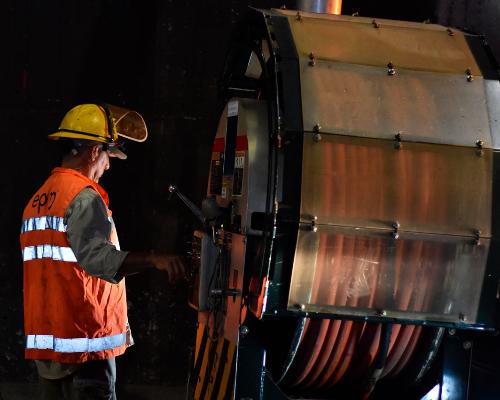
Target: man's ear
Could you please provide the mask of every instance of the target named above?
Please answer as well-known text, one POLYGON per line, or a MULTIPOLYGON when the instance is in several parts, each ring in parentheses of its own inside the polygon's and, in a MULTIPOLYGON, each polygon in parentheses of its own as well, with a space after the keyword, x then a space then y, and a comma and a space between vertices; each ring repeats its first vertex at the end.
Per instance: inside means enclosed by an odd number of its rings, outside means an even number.
POLYGON ((96 160, 98 158, 101 151, 101 146, 99 145, 94 145, 91 147, 91 151, 90 156, 92 162, 96 160))

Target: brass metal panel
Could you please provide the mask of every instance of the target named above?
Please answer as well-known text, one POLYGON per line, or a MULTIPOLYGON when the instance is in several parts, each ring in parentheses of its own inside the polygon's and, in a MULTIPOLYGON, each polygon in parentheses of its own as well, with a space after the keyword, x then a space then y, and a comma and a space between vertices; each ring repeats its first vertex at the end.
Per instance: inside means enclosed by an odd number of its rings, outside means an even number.
POLYGON ((478 246, 469 238, 451 236, 403 233, 398 240, 386 233, 358 229, 320 226, 316 232, 299 230, 288 303, 288 309, 361 317, 375 316, 417 321, 431 321, 470 324, 477 323, 479 303, 490 243, 489 240, 482 240, 478 246))
POLYGON ((455 30, 452 37, 444 26, 439 29, 429 29, 423 24, 419 24, 377 20, 378 28, 374 28, 373 19, 362 19, 358 21, 340 16, 333 18, 319 18, 314 14, 301 14, 300 20, 292 13, 287 15, 299 56, 307 57, 312 51, 318 60, 328 60, 347 63, 385 67, 391 61, 398 69, 406 69, 447 73, 452 73, 464 75, 466 70, 470 69, 475 76, 480 76, 481 72, 468 46, 463 33, 455 30))
POLYGON ((339 63, 318 61, 314 67, 309 66, 308 61, 301 61, 301 80, 304 130, 312 130, 315 124, 321 125, 323 132, 369 137, 392 138, 400 131, 404 140, 451 144, 465 146, 475 146, 476 140, 483 140, 483 147, 491 147, 491 136, 484 82, 480 76, 470 82, 463 76, 410 71, 400 71, 393 76, 387 76, 387 69, 339 63))
POLYGON ((491 236, 492 180, 492 150, 484 149, 481 153, 472 148, 421 143, 403 143, 401 149, 396 149, 394 141, 375 139, 322 134, 319 142, 314 141, 313 134, 306 133, 304 139, 301 212, 304 223, 316 216, 318 225, 326 224, 381 229, 392 229, 393 224, 399 222, 401 231, 421 232, 468 236, 474 236, 477 230, 483 238, 491 236))

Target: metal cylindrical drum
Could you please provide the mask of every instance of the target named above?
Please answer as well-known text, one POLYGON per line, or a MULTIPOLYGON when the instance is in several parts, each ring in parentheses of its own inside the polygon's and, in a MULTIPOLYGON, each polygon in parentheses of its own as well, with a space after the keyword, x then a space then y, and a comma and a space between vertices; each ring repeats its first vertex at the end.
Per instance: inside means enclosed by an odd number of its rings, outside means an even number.
POLYGON ((325 13, 329 14, 340 15, 341 13, 342 0, 297 0, 297 9, 303 11, 317 13, 325 13))

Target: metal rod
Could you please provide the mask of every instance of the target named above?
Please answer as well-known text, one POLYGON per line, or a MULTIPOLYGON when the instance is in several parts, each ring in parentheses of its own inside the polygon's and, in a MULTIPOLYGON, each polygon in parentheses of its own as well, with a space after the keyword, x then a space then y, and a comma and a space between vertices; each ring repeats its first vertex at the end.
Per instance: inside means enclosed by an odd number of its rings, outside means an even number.
POLYGON ((323 13, 337 15, 341 15, 342 0, 297 0, 297 10, 315 13, 323 13))
POLYGON ((176 194, 180 199, 188 208, 203 225, 205 223, 205 219, 202 213, 198 207, 193 203, 183 194, 177 189, 176 185, 172 184, 170 184, 168 189, 171 194, 176 194))

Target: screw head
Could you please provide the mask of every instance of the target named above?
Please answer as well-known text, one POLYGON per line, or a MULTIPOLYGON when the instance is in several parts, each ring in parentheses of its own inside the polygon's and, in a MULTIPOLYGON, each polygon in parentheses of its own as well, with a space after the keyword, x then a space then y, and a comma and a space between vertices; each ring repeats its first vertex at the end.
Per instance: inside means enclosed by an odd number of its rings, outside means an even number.
POLYGON ((315 66, 316 62, 316 58, 313 52, 311 52, 311 54, 310 52, 308 56, 309 58, 309 66, 315 66))
POLYGON ((465 72, 467 76, 467 80, 468 82, 472 82, 474 80, 471 69, 469 68, 467 68, 465 72))
POLYGON ((313 216, 313 218, 311 222, 311 229, 313 232, 317 232, 318 230, 318 228, 316 224, 318 219, 318 217, 317 216, 313 216))
POLYGON ((242 337, 246 336, 249 332, 249 328, 247 326, 243 325, 244 326, 241 326, 240 330, 240 334, 242 337))
POLYGON ((470 341, 464 341, 462 345, 465 350, 467 350, 471 349, 472 345, 472 342, 470 341))
POLYGON ((392 76, 396 74, 396 71, 392 62, 389 62, 387 65, 388 70, 387 73, 390 76, 392 76))

